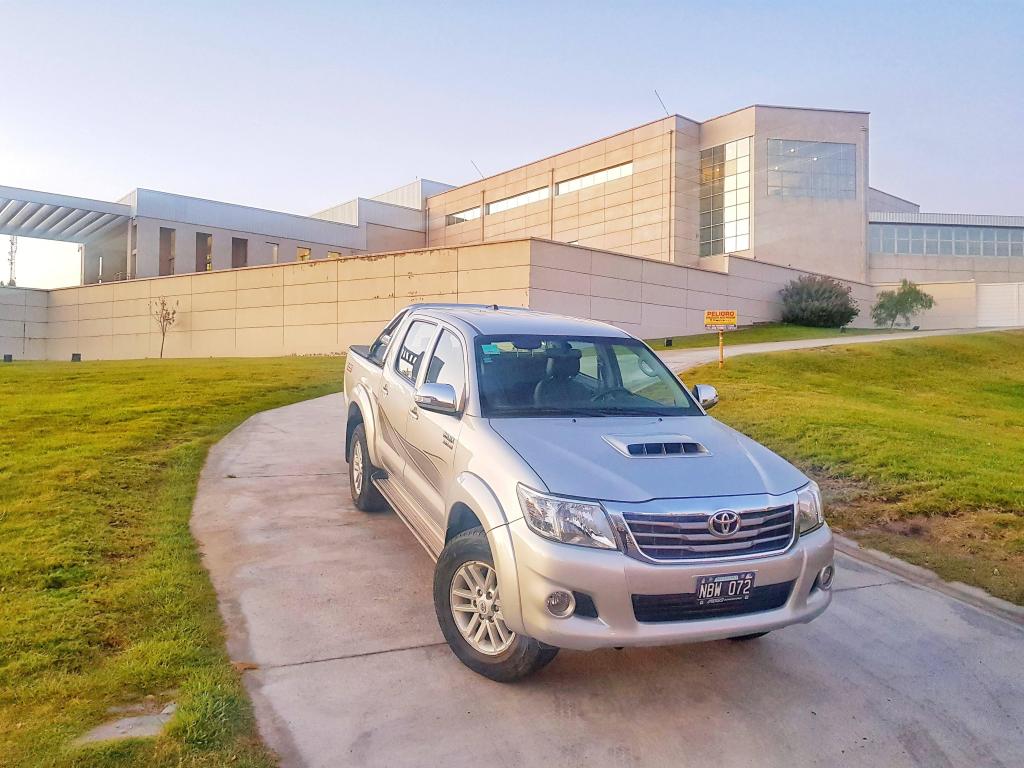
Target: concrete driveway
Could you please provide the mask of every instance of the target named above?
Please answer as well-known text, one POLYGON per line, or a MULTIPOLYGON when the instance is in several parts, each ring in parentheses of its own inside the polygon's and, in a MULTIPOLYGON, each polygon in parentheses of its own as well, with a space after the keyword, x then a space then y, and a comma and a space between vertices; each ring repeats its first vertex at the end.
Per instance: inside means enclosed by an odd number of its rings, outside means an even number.
POLYGON ((835 599, 829 611, 809 625, 788 628, 751 643, 722 642, 655 649, 562 653, 549 668, 527 682, 503 687, 463 668, 442 642, 431 605, 431 560, 392 512, 367 515, 351 507, 342 448, 342 397, 335 395, 256 415, 212 449, 199 486, 192 526, 219 597, 232 660, 257 665, 244 674, 262 732, 285 766, 716 766, 869 766, 873 768, 1024 765, 1024 632, 1017 624, 849 557, 839 556, 835 599))
MULTIPOLYGON (((880 343, 923 338, 933 336, 944 336, 983 333, 1001 330, 1018 330, 1019 329, 957 329, 899 332, 881 335, 877 334, 847 335, 836 337, 731 345, 727 333, 725 351, 726 359, 746 354, 788 351, 833 346, 868 343, 880 343)), ((681 372, 698 365, 718 361, 718 348, 714 347, 690 349, 668 349, 657 352, 672 371, 681 372)))

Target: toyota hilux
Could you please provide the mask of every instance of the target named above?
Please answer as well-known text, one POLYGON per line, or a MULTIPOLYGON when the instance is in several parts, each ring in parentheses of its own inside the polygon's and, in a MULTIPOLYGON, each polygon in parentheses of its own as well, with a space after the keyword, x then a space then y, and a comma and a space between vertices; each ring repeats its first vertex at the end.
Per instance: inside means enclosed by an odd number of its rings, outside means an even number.
POLYGON ((699 384, 689 391, 646 344, 613 325, 521 309, 470 305, 415 305, 400 312, 370 346, 352 346, 346 364, 346 454, 353 504, 365 512, 391 506, 434 560, 433 599, 439 627, 455 655, 472 670, 500 682, 518 679, 548 665, 560 648, 589 649, 751 638, 819 616, 831 602, 833 543, 817 485, 778 455, 706 414, 719 401, 715 388, 699 384))

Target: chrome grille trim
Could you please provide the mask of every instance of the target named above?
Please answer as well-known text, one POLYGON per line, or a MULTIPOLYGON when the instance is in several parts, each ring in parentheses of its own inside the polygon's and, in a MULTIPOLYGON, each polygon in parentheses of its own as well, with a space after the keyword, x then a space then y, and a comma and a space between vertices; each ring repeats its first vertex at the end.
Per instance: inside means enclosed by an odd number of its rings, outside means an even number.
POLYGON ((678 512, 615 510, 612 517, 627 554, 637 559, 658 563, 687 563, 705 560, 746 559, 771 556, 786 551, 796 539, 796 523, 795 504, 786 504, 750 509, 736 509, 727 505, 712 507, 700 512, 692 511, 678 512), (741 516, 740 530, 730 538, 723 538, 712 535, 707 528, 708 519, 721 508, 734 509, 741 516))

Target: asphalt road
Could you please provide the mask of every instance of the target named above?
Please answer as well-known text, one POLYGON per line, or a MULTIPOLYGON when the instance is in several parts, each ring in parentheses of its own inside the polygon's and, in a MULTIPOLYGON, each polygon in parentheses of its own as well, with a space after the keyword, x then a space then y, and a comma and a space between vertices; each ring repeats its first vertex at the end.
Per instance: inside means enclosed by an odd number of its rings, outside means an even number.
POLYGON ((786 766, 868 766, 873 767, 1024 766, 1024 628, 1005 619, 847 556, 839 555, 835 598, 828 612, 811 624, 791 627, 750 643, 721 642, 651 649, 562 653, 546 670, 528 681, 503 687, 463 668, 442 642, 431 605, 431 560, 392 512, 366 515, 351 506, 342 448, 342 397, 333 395, 254 416, 212 449, 201 479, 192 525, 217 592, 232 660, 257 665, 244 674, 263 736, 287 766, 617 766, 786 766))

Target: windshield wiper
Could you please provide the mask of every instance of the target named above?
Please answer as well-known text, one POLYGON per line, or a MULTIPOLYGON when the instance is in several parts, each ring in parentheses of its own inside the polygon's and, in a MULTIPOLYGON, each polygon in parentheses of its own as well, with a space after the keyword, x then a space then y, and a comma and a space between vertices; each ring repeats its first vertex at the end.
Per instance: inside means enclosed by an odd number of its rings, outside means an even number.
POLYGON ((487 416, 494 418, 507 417, 518 418, 534 416, 545 416, 571 418, 578 417, 602 417, 607 415, 599 409, 578 409, 554 407, 529 407, 531 408, 508 409, 496 409, 487 416))
POLYGON ((680 415, 685 414, 673 413, 662 409, 642 408, 616 407, 607 406, 595 409, 595 412, 607 416, 613 416, 617 415, 626 416, 641 416, 664 417, 680 415))

